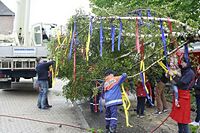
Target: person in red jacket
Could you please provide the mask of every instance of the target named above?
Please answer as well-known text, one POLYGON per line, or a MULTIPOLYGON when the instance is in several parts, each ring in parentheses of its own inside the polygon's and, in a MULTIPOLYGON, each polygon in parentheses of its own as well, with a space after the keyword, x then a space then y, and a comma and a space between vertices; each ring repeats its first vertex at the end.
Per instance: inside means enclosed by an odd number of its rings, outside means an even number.
MULTIPOLYGON (((143 83, 140 81, 139 80, 136 86, 137 103, 137 117, 143 118, 144 116, 145 104, 145 100, 147 96, 147 92, 145 90, 143 86, 143 83)), ((150 83, 147 81, 146 84, 146 86, 149 92, 152 90, 150 90, 151 88, 150 83)))

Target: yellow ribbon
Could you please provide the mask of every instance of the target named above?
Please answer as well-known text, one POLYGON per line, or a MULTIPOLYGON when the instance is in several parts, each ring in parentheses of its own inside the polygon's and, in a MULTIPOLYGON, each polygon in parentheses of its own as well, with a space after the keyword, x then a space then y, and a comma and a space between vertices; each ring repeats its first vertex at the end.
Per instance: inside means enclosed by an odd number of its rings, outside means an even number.
POLYGON ((121 85, 122 89, 122 100, 125 114, 126 120, 126 126, 129 127, 133 127, 133 126, 129 124, 129 119, 128 115, 129 115, 128 111, 130 107, 131 104, 129 99, 125 91, 123 84, 121 85))
POLYGON ((60 37, 61 35, 60 31, 57 31, 57 38, 58 44, 56 48, 55 49, 56 52, 59 47, 60 49, 61 42, 60 38, 62 37, 60 37))
MULTIPOLYGON (((158 64, 163 68, 166 73, 170 72, 169 71, 165 65, 164 65, 162 61, 159 61, 158 64)), ((172 76, 170 76, 170 80, 172 80, 172 76)), ((171 71, 174 73, 176 72, 171 71)))
POLYGON ((144 60, 141 60, 140 65, 140 71, 143 71, 143 76, 144 82, 144 86, 147 93, 148 95, 149 93, 149 92, 147 88, 145 82, 146 84, 145 77, 145 67, 144 60))
POLYGON ((58 76, 59 71, 58 66, 58 62, 59 62, 58 58, 56 58, 56 62, 55 71, 55 77, 58 76))
POLYGON ((54 78, 55 80, 55 76, 54 71, 52 66, 51 64, 50 68, 49 68, 52 74, 52 89, 54 87, 55 83, 54 78))
POLYGON ((89 52, 90 40, 91 36, 90 38, 90 31, 89 29, 88 35, 88 39, 86 45, 86 61, 90 60, 89 59, 89 52))

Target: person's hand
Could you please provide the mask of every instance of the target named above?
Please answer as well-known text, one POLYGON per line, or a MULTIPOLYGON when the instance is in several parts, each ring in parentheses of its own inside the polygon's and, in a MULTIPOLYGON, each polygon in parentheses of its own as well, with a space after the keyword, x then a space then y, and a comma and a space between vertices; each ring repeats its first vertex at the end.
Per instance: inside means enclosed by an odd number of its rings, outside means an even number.
POLYGON ((171 77, 172 76, 174 75, 174 72, 170 69, 168 73, 171 77))

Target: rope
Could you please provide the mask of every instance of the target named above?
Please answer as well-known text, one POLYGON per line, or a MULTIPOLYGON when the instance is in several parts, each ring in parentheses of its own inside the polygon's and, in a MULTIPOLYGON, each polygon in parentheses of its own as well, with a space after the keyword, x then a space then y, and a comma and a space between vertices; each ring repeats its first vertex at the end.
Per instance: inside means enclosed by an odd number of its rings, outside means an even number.
POLYGON ((88 131, 91 129, 88 129, 81 127, 73 125, 63 123, 55 122, 45 121, 29 118, 22 117, 7 115, 0 115, 0 117, 5 117, 19 119, 31 121, 43 123, 55 125, 59 125, 59 127, 63 126, 75 128, 82 130, 88 131))
POLYGON ((169 115, 160 123, 162 124, 160 124, 154 129, 149 133, 154 133, 160 126, 164 124, 165 121, 166 123, 167 119, 171 116, 169 115))
MULTIPOLYGON (((178 50, 186 44, 190 43, 188 42, 190 41, 186 41, 186 42, 182 44, 177 48, 172 51, 168 54, 167 55, 167 56, 172 54, 178 50)), ((153 63, 149 66, 143 71, 141 72, 145 72, 146 71, 157 63, 162 60, 165 56, 162 57, 153 63)), ((141 73, 138 73, 132 76, 128 76, 128 78, 133 78, 139 75, 141 73)))

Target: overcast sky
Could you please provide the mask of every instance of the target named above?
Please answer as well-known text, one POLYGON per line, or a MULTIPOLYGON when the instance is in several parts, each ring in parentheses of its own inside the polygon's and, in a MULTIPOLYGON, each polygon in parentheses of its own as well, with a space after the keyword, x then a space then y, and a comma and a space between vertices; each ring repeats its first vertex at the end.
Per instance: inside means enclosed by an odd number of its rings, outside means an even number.
MULTIPOLYGON (((35 23, 43 22, 48 23, 56 23, 60 25, 61 24, 65 24, 67 19, 72 15, 75 13, 75 9, 78 8, 82 8, 87 11, 89 11, 89 0, 30 0, 31 2, 31 8, 30 21, 31 25, 35 23)), ((14 12, 15 12, 16 8, 16 0, 1 0, 2 2, 14 12)))

